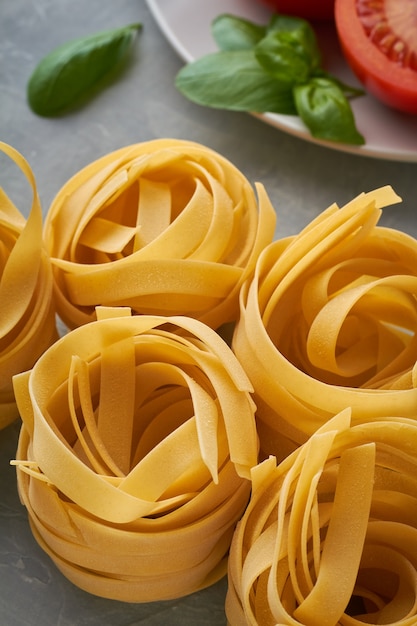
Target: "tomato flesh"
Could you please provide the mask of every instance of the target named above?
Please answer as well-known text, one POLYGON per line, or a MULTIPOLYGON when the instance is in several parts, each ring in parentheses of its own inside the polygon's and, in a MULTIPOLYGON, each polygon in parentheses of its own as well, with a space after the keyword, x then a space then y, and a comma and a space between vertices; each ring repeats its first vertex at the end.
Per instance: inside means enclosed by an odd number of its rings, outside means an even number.
POLYGON ((264 4, 268 6, 275 11, 284 14, 296 16, 312 21, 329 21, 334 20, 334 8, 335 0, 259 0, 264 4))
POLYGON ((389 106, 407 113, 417 114, 417 0, 335 0, 335 21, 339 38, 345 58, 367 91, 389 106))

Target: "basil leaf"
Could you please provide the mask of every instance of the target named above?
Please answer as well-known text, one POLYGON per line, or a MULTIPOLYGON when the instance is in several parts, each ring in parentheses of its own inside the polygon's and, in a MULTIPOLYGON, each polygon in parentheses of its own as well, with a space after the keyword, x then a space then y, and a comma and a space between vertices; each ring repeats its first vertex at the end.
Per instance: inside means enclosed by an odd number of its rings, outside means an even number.
POLYGON ((246 19, 227 14, 221 14, 212 21, 211 28, 213 37, 218 46, 222 50, 235 50, 250 49, 265 36, 266 27, 255 24, 246 19))
POLYGON ((357 145, 361 145, 365 143, 364 137, 357 131, 352 110, 349 103, 340 87, 334 82, 326 78, 313 78, 307 84, 294 86, 294 98, 298 114, 307 126, 314 137, 321 139, 357 145))
POLYGON ((309 22, 301 18, 277 14, 273 14, 267 27, 267 34, 275 32, 284 33, 291 37, 295 45, 296 41, 309 59, 311 68, 319 68, 321 64, 321 54, 316 35, 314 30, 309 22))
POLYGON ((126 55, 137 31, 141 28, 141 24, 136 23, 120 28, 110 30, 73 40, 58 47, 42 59, 33 72, 28 82, 27 91, 27 96, 30 107, 36 113, 42 116, 53 116, 61 113, 78 102, 82 97, 89 94, 105 76, 112 72, 126 55))
POLYGON ((320 50, 315 33, 307 22, 303 22, 300 28, 290 31, 291 40, 295 43, 293 45, 298 45, 303 51, 306 56, 309 60, 309 63, 312 71, 317 68, 320 68, 322 61, 321 51, 320 50))
POLYGON ((293 38, 291 33, 276 31, 269 34, 258 43, 255 47, 255 56, 260 65, 276 79, 280 81, 291 85, 300 82, 305 82, 309 77, 311 72, 310 59, 296 39, 293 38))
POLYGON ((309 23, 302 18, 294 16, 284 14, 274 13, 271 17, 269 22, 267 25, 267 32, 275 31, 288 32, 302 28, 305 24, 310 27, 309 23))
POLYGON ((333 75, 323 71, 321 74, 315 74, 327 78, 339 86, 339 87, 347 98, 353 98, 364 95, 365 92, 363 88, 357 87, 352 86, 348 85, 333 75))
POLYGON ((177 74, 175 86, 187 98, 201 105, 215 108, 262 113, 266 112, 300 116, 314 137, 360 145, 366 141, 356 128, 353 114, 348 98, 360 95, 363 91, 346 85, 323 70, 320 50, 314 30, 307 20, 287 15, 273 14, 268 24, 264 27, 245 19, 228 14, 221 14, 212 21, 212 34, 221 51, 206 55, 187 65, 177 74))
POLYGON ((272 112, 288 114, 296 114, 294 104, 292 90, 287 84, 283 85, 264 70, 257 61, 253 50, 242 50, 238 51, 225 51, 215 52, 204 56, 184 66, 177 74, 175 84, 179 91, 190 100, 201 105, 232 110, 259 112, 272 112))

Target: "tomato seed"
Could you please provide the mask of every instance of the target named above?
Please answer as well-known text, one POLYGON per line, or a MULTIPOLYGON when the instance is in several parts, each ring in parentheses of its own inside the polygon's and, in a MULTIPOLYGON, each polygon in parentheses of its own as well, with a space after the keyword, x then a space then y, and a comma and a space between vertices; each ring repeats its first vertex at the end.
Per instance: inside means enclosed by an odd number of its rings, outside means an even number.
POLYGON ((368 37, 385 56, 394 62, 404 67, 409 67, 414 70, 417 69, 417 56, 404 39, 394 32, 386 17, 384 10, 384 0, 356 0, 356 8, 358 16, 368 37))

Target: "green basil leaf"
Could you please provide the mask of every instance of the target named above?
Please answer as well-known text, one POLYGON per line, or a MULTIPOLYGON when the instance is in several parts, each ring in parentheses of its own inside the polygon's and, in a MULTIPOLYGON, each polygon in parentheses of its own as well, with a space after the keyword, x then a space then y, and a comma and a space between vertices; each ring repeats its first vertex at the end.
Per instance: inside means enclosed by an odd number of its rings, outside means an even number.
POLYGON ((291 38, 294 43, 293 45, 298 45, 304 52, 309 61, 311 69, 320 68, 322 61, 322 56, 315 33, 311 26, 307 22, 303 22, 299 29, 292 30, 290 34, 291 38))
POLYGON ((314 137, 361 145, 365 139, 357 130, 348 98, 362 95, 363 91, 346 85, 323 70, 320 50, 314 29, 305 19, 275 13, 264 27, 245 19, 228 14, 220 14, 212 23, 212 33, 220 51, 205 56, 187 65, 176 76, 176 87, 188 99, 204 106, 233 110, 263 113, 267 112, 300 116, 314 137))
POLYGON ((201 105, 225 109, 256 112, 272 112, 288 114, 296 114, 294 104, 292 90, 287 84, 283 85, 271 77, 260 65, 257 61, 253 50, 242 50, 238 51, 221 51, 206 55, 184 66, 177 74, 175 84, 179 91, 190 100, 201 105))
POLYGON ((266 32, 266 27, 258 25, 248 20, 228 14, 221 14, 212 21, 211 26, 212 35, 220 50, 235 50, 250 49, 264 37, 266 32))
POLYGON ((115 70, 125 56, 137 32, 141 28, 141 24, 136 23, 123 27, 102 32, 70 41, 58 47, 40 61, 28 81, 27 94, 29 105, 34 112, 42 116, 52 116, 57 115, 74 105, 83 97, 89 94, 103 78, 115 70))
POLYGON ((303 28, 307 25, 307 27, 311 27, 305 19, 294 16, 283 14, 277 13, 273 13, 268 24, 266 28, 267 32, 278 31, 285 32, 289 32, 303 28))
POLYGON ((319 68, 321 65, 322 57, 315 32, 309 22, 301 18, 276 14, 271 17, 270 23, 267 28, 267 34, 275 32, 285 33, 301 48, 309 59, 311 68, 319 68))
POLYGON ((294 87, 294 98, 298 114, 307 126, 314 137, 321 139, 357 145, 361 145, 365 143, 364 137, 359 132, 356 127, 354 117, 349 102, 338 85, 327 78, 314 78, 304 85, 298 85, 294 87))
POLYGON ((276 79, 285 84, 293 85, 299 82, 304 83, 310 77, 311 69, 309 56, 305 52, 296 39, 292 38, 292 33, 288 33, 279 31, 274 31, 269 34, 258 43, 255 47, 255 56, 260 65, 276 79))
POLYGON ((337 84, 347 98, 353 98, 364 95, 365 93, 364 89, 359 87, 355 87, 347 84, 342 81, 333 75, 323 71, 321 73, 317 73, 317 75, 322 77, 327 78, 333 82, 333 83, 337 84))

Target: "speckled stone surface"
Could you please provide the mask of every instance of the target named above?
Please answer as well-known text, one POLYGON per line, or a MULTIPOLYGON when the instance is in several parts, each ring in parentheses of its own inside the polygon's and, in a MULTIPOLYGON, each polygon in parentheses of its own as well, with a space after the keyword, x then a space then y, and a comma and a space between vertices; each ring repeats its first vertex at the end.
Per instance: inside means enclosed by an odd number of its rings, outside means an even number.
MULTIPOLYGON (((363 191, 391 183, 404 202, 385 211, 381 223, 417 236, 417 164, 370 159, 324 148, 288 135, 248 115, 206 109, 187 102, 174 88, 174 76, 183 63, 163 37, 143 0, 2 0, 0 4, 0 140, 10 143, 26 157, 34 171, 44 212, 59 189, 76 171, 105 153, 128 144, 160 137, 175 137, 197 141, 219 151, 243 171, 250 181, 261 181, 265 185, 278 214, 277 237, 296 233, 334 200, 341 205, 363 191), (27 108, 25 86, 31 72, 39 59, 57 45, 72 38, 137 21, 143 22, 143 29, 135 44, 132 58, 126 71, 87 106, 64 117, 51 120, 38 117, 27 108)), ((25 511, 18 499, 14 468, 8 464, 15 454, 20 423, 15 423, 0 433, 0 626, 99 626, 168 625, 213 626, 226 624, 224 610, 225 580, 207 590, 176 601, 139 605, 114 602, 92 596, 78 589, 64 578, 37 545, 30 532, 25 511)), ((30 190, 14 164, 0 154, 0 184, 26 216, 30 206, 30 190)))

